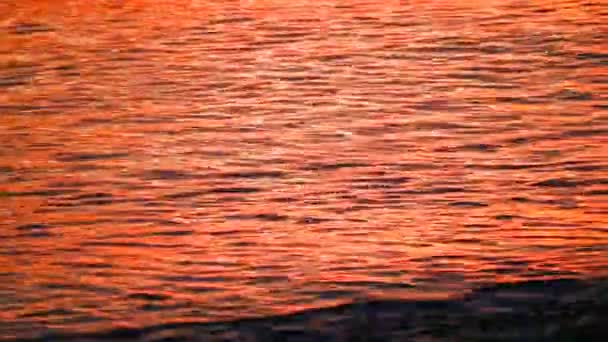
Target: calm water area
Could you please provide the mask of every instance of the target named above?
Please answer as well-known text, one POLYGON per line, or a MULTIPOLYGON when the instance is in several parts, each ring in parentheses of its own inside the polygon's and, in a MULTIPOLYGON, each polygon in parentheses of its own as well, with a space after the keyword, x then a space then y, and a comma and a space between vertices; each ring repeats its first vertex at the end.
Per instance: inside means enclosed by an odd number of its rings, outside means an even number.
MULTIPOLYGON (((608 277, 608 3, 604 1, 542 0, 469 1, 292 0, 182 0, 168 1, 0 0, 0 338, 39 338, 47 334, 81 334, 171 327, 269 317, 285 317, 302 312, 326 312, 363 301, 385 303, 380 312, 397 312, 397 303, 463 303, 456 299, 484 288, 528 283, 516 292, 528 299, 543 291, 537 284, 558 284, 561 292, 583 281, 587 292, 606 284, 596 279, 608 277)), ((476 303, 476 310, 495 306, 476 303)))

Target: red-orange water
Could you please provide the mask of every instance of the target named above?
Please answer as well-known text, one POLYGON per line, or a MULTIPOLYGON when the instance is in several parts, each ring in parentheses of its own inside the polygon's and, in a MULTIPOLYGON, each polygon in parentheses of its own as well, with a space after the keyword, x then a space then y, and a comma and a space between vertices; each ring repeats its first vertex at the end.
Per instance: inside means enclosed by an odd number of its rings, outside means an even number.
POLYGON ((26 336, 54 329, 76 331, 193 320, 216 320, 273 314, 332 305, 363 297, 405 298, 452 295, 482 284, 543 278, 607 276, 608 272, 608 208, 607 25, 608 6, 602 1, 123 1, 24 1, 0 2, 0 275, 0 335, 26 336))

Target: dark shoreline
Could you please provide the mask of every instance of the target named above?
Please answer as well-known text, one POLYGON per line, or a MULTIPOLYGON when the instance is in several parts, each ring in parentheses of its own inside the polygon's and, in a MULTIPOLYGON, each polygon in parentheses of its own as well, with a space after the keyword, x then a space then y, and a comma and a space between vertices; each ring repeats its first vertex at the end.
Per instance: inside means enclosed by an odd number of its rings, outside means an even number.
POLYGON ((608 279, 588 280, 561 279, 548 281, 532 281, 517 283, 502 284, 477 290, 461 298, 448 300, 400 301, 373 301, 361 302, 279 316, 248 319, 226 322, 165 324, 137 329, 121 329, 91 334, 66 334, 46 335, 31 339, 18 339, 17 341, 241 341, 398 341, 419 340, 498 341, 599 341, 608 336, 608 279))

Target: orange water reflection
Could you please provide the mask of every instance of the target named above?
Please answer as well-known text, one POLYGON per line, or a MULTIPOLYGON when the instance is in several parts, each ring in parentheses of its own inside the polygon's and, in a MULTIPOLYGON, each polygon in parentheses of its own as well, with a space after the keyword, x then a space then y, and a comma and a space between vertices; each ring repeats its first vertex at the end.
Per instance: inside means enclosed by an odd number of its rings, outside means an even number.
POLYGON ((290 1, 99 1, 24 1, 1 8, 0 59, 0 128, 0 215, 6 244, 0 250, 0 270, 7 280, 0 290, 10 293, 15 302, 0 302, 0 320, 83 331, 115 324, 139 325, 162 321, 210 320, 287 312, 349 301, 360 296, 403 297, 449 295, 480 284, 536 278, 606 276, 608 233, 606 186, 607 149, 603 44, 606 32, 601 20, 602 5, 581 5, 572 1, 290 1), (62 308, 70 313, 52 314, 62 308))

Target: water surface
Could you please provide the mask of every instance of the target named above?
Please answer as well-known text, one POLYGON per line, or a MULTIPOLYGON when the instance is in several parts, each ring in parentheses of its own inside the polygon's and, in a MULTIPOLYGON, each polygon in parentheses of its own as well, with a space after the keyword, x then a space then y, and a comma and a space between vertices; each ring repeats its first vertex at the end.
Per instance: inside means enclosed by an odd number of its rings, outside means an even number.
POLYGON ((22 1, 0 3, 0 289, 0 337, 36 337, 51 331, 78 333, 163 324, 220 321, 285 314, 351 303, 358 300, 440 300, 499 283, 569 278, 591 279, 608 275, 608 94, 607 7, 602 1, 229 1, 22 1))

